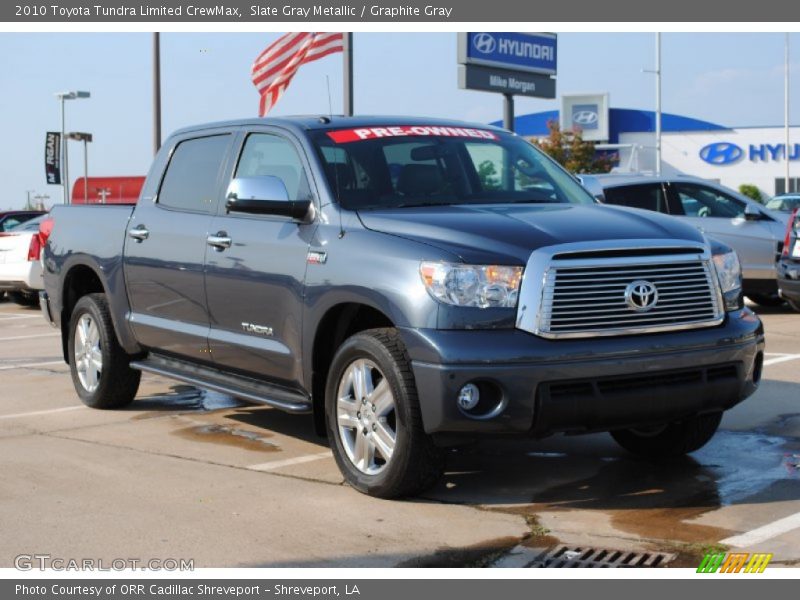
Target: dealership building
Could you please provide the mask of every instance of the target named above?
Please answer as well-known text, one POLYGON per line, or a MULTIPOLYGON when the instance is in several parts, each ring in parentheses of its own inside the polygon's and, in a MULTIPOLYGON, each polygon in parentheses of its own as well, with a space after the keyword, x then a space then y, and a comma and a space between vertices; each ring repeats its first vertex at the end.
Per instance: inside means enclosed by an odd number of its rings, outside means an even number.
MULTIPOLYGON (((765 196, 800 190, 800 127, 790 127, 790 181, 787 189, 785 174, 785 130, 783 126, 769 127, 733 127, 669 113, 662 113, 662 173, 668 176, 683 174, 697 176, 736 189, 742 184, 755 184, 765 196)), ((627 172, 655 172, 655 113, 651 111, 608 107, 608 95, 597 94, 562 98, 561 111, 548 111, 518 116, 515 120, 515 132, 526 137, 540 138, 548 135, 548 122, 559 122, 564 129, 580 126, 585 138, 598 142, 599 148, 619 154, 616 170, 627 172)))

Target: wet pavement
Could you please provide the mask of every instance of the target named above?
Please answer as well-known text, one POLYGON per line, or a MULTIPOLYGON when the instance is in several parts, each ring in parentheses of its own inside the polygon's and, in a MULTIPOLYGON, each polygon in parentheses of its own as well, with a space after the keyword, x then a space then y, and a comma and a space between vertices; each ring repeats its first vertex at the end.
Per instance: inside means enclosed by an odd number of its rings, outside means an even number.
POLYGON ((563 544, 676 554, 671 566, 691 566, 706 549, 730 547, 724 541, 756 531, 741 550, 773 552, 773 565, 800 565, 800 527, 780 529, 764 540, 757 530, 800 513, 800 315, 776 308, 761 311, 767 330, 767 353, 762 387, 753 397, 725 415, 720 432, 701 450, 680 460, 657 462, 637 459, 619 448, 607 434, 530 440, 491 440, 450 451, 445 476, 436 487, 414 501, 390 502, 367 498, 344 485, 324 440, 314 435, 310 416, 293 416, 157 377, 145 375, 137 402, 120 411, 95 411, 79 406, 66 366, 59 361, 59 336, 32 310, 0 302, 0 451, 4 475, 0 490, 0 518, 5 530, 0 542, 0 566, 11 566, 16 553, 46 552, 67 557, 165 556, 194 558, 197 566, 447 566, 500 564, 514 548, 549 548, 563 544))

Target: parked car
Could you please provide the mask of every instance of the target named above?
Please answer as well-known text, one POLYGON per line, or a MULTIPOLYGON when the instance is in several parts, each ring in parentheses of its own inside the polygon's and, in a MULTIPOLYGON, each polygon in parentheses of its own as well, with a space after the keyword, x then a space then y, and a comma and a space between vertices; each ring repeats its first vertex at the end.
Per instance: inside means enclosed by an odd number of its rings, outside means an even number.
POLYGON ((20 224, 45 214, 45 211, 6 211, 4 212, 0 212, 0 233, 9 231, 20 224))
POLYGON ((786 232, 785 241, 781 258, 778 265, 778 281, 780 294, 795 311, 800 312, 800 208, 795 208, 790 217, 786 232))
POLYGON ((245 120, 191 127, 172 134, 156 156, 137 206, 60 206, 53 209, 54 225, 44 253, 43 313, 61 329, 63 349, 77 394, 88 407, 115 408, 130 404, 137 392, 141 371, 153 372, 295 413, 312 413, 319 433, 327 435, 338 466, 352 487, 380 498, 414 494, 433 484, 442 472, 445 446, 499 433, 529 436, 607 431, 627 450, 648 457, 678 456, 699 449, 714 435, 724 411, 746 399, 759 386, 764 346, 763 324, 742 302, 739 260, 730 247, 709 241, 696 229, 667 216, 598 204, 575 179, 540 151, 510 132, 484 125, 394 117, 318 117, 245 120))
POLYGON ((742 265, 745 295, 758 305, 775 306, 784 302, 778 295, 776 263, 781 251, 788 215, 770 210, 737 192, 706 180, 687 176, 667 177, 656 177, 649 175, 612 174, 608 175, 581 175, 580 180, 602 203, 654 211, 674 216, 732 247, 739 255, 742 265))
POLYGON ((43 289, 42 271, 40 261, 41 245, 40 226, 48 218, 46 214, 42 215, 18 224, 13 228, 0 234, 0 292, 5 292, 11 300, 19 304, 31 306, 38 304, 38 292, 43 289))
POLYGON ((783 194, 775 196, 766 202, 765 206, 768 210, 787 212, 791 213, 793 211, 800 208, 800 194, 783 194))

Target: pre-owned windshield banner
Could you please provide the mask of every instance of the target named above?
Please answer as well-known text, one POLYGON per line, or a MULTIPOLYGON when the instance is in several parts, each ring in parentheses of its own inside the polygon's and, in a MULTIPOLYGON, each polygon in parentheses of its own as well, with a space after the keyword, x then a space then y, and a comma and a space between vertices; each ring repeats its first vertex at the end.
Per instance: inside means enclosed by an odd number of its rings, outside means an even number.
POLYGON ((0 20, 18 22, 301 22, 470 22, 490 23, 511 22, 745 22, 788 22, 800 20, 800 3, 783 0, 700 2, 693 0, 673 0, 669 2, 643 2, 639 0, 609 0, 603 3, 592 0, 573 0, 569 2, 521 2, 517 0, 406 0, 396 3, 355 0, 349 2, 310 0, 294 0, 273 2, 250 0, 161 0, 151 3, 138 0, 58 0, 54 2, 38 3, 17 1, 0 3, 0 20))

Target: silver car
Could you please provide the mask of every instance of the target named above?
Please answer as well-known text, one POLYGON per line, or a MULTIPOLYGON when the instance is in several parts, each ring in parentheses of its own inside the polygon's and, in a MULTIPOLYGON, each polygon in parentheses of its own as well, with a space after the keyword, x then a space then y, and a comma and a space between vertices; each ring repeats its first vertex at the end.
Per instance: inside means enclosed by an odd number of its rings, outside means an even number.
POLYGON ((744 292, 753 302, 766 306, 778 306, 783 302, 778 295, 776 263, 781 253, 788 215, 770 210, 737 192, 710 181, 688 176, 666 177, 632 174, 611 174, 607 175, 580 175, 579 178, 587 189, 600 201, 607 204, 650 210, 672 215, 693 225, 710 236, 734 248, 741 259, 744 282, 744 292))
POLYGON ((766 208, 774 211, 791 212, 797 209, 800 209, 800 194, 796 193, 792 193, 788 194, 776 195, 765 203, 766 208))

